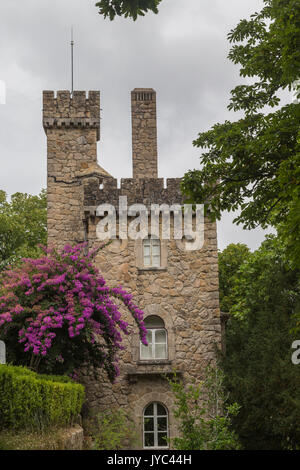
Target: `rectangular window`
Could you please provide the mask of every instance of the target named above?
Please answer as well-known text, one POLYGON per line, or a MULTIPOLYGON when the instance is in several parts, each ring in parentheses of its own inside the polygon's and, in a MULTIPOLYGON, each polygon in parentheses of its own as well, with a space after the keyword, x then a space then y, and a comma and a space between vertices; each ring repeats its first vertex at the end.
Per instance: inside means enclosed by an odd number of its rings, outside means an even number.
POLYGON ((161 404, 157 403, 153 403, 148 406, 144 412, 144 448, 155 447, 161 447, 168 448, 168 414, 166 408, 161 404))
POLYGON ((160 240, 158 239, 146 238, 148 239, 143 240, 143 250, 144 266, 147 267, 160 267, 161 265, 161 251, 160 240))
POLYGON ((146 346, 141 343, 140 356, 142 360, 148 360, 155 359, 153 360, 166 359, 167 357, 167 334, 165 329, 150 329, 147 334, 147 338, 148 346, 146 346))

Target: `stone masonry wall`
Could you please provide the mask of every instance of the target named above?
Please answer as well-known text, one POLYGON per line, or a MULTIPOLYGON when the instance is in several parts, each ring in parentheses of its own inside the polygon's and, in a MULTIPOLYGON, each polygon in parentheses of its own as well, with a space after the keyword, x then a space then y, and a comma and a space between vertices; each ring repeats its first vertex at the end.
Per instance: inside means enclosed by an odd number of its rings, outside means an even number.
MULTIPOLYGON (((141 263, 141 241, 116 239, 108 246, 99 252, 96 262, 98 267, 109 285, 114 286, 121 284, 134 296, 134 300, 144 311, 146 315, 158 315, 164 320, 168 335, 168 359, 161 361, 140 361, 139 342, 136 325, 124 309, 124 319, 131 325, 132 334, 124 339, 125 350, 120 354, 120 375, 115 385, 109 384, 104 376, 101 381, 95 381, 91 372, 83 371, 89 404, 95 411, 108 407, 123 407, 130 413, 140 437, 138 447, 142 447, 142 419, 144 407, 151 401, 159 401, 169 409, 169 428, 171 437, 176 436, 177 430, 173 414, 174 398, 164 374, 172 375, 174 369, 187 385, 194 379, 200 380, 207 365, 215 362, 215 346, 221 347, 221 330, 219 302, 217 240, 216 224, 205 218, 205 242, 201 251, 185 251, 185 241, 173 240, 161 241, 162 259, 167 260, 161 268, 142 268, 141 263)), ((96 231, 97 224, 100 220, 95 213, 98 205, 108 202, 118 207, 118 196, 127 196, 129 205, 136 202, 145 204, 149 208, 149 204, 182 204, 183 200, 180 188, 180 179, 169 179, 165 188, 162 179, 126 179, 121 181, 121 187, 117 189, 117 181, 112 178, 103 179, 100 187, 100 178, 85 182, 84 197, 85 213, 88 218, 88 238, 90 247, 100 246, 100 242, 97 238, 96 231)))
MULTIPOLYGON (((123 340, 125 350, 120 353, 120 375, 116 383, 111 385, 103 375, 102 381, 94 380, 92 373, 84 372, 83 380, 86 386, 89 405, 95 410, 111 407, 122 407, 130 413, 140 437, 139 448, 141 445, 143 408, 152 401, 159 401, 168 408, 169 416, 170 436, 175 438, 177 431, 173 414, 174 398, 164 374, 171 375, 174 369, 187 385, 194 379, 198 381, 202 378, 206 365, 215 363, 215 346, 221 347, 221 330, 219 304, 216 224, 206 220, 205 227, 205 241, 203 249, 199 251, 185 251, 183 242, 172 239, 161 246, 166 252, 167 266, 160 268, 139 268, 137 240, 115 240, 108 246, 99 252, 96 262, 108 285, 115 286, 120 284, 133 294, 135 303, 148 315, 158 315, 163 319, 168 333, 168 359, 160 361, 141 361, 140 356, 137 329, 130 315, 123 308, 124 318, 131 326, 132 334, 123 340)), ((96 226, 99 218, 90 219, 89 230, 90 247, 100 246, 96 236, 96 226)))

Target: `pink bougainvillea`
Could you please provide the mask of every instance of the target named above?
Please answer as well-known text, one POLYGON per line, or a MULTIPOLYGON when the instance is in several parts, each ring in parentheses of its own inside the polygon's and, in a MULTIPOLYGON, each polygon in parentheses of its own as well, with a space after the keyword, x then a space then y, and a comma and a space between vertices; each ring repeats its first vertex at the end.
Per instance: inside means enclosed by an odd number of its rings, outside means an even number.
POLYGON ((68 245, 60 252, 53 249, 44 249, 45 255, 38 259, 24 259, 20 268, 8 270, 1 274, 0 307, 0 337, 6 341, 15 361, 25 363, 35 368, 39 367, 48 372, 61 373, 71 372, 85 362, 97 367, 104 367, 112 381, 118 375, 117 352, 122 349, 122 334, 129 335, 128 324, 123 320, 119 306, 120 302, 130 311, 137 325, 142 343, 146 344, 146 330, 143 320, 143 312, 132 302, 132 296, 121 287, 110 288, 92 262, 98 250, 93 250, 84 256, 84 244, 73 247, 68 245))

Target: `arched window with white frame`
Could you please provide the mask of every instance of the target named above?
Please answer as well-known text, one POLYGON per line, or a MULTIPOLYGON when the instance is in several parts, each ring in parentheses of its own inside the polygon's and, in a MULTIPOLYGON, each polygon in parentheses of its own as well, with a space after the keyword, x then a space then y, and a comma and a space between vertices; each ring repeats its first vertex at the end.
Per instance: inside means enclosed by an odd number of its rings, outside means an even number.
POLYGON ((148 237, 149 238, 144 239, 143 242, 143 261, 144 267, 160 267, 161 265, 161 245, 160 240, 161 239, 148 237))
POLYGON ((146 338, 149 346, 145 346, 141 341, 140 346, 140 360, 162 360, 167 359, 168 355, 167 340, 167 333, 164 322, 160 317, 155 315, 150 315, 145 320, 145 324, 147 331, 147 336, 146 338))
POLYGON ((148 404, 144 410, 143 417, 143 444, 144 448, 168 448, 168 440, 169 434, 168 427, 168 412, 166 408, 163 404, 157 402, 153 402, 148 404))

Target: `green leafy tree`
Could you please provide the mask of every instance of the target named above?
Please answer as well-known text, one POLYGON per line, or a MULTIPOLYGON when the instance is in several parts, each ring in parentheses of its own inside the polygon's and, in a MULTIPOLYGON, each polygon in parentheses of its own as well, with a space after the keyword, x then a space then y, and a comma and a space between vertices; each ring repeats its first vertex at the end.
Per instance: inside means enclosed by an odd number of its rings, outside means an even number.
POLYGON ((289 256, 295 266, 300 267, 300 194, 299 190, 300 186, 299 182, 300 180, 300 139, 298 136, 298 152, 295 157, 295 162, 294 166, 288 159, 282 166, 282 170, 279 176, 282 188, 284 188, 290 199, 289 201, 288 214, 276 226, 278 234, 286 243, 289 256))
POLYGON ((105 17, 103 18, 109 17, 112 21, 116 16, 124 16, 125 18, 129 17, 136 21, 138 16, 144 16, 149 10, 157 14, 158 12, 158 6, 161 0, 101 0, 95 4, 99 9, 99 13, 105 17))
POLYGON ((225 312, 229 312, 234 303, 234 287, 238 271, 240 267, 249 257, 250 251, 247 245, 238 243, 240 244, 230 244, 218 255, 219 261, 219 280, 220 302, 221 311, 225 312))
POLYGON ((46 218, 47 220, 46 209, 47 203, 46 192, 44 189, 39 195, 35 196, 24 193, 16 193, 11 196, 11 200, 9 201, 5 192, 0 190, 0 270, 10 264, 14 264, 23 257, 38 257, 42 252, 38 245, 41 244, 46 244, 47 237, 46 218))
MULTIPOLYGON (((287 258, 284 244, 277 237, 269 236, 259 249, 249 255, 236 272, 235 281, 231 277, 230 317, 226 329, 226 356, 223 360, 223 369, 226 377, 225 384, 232 402, 238 402, 241 406, 240 413, 233 418, 234 429, 239 436, 244 448, 249 450, 258 449, 268 450, 279 449, 300 449, 300 367, 292 363, 291 358, 293 352, 292 345, 297 336, 291 333, 295 324, 294 315, 299 310, 300 298, 299 270, 293 268, 287 258)), ((233 267, 237 263, 233 258, 233 267)))
POLYGON ((174 417, 177 419, 180 436, 171 440, 173 447, 177 450, 238 450, 240 446, 236 433, 231 429, 231 418, 239 413, 239 407, 237 403, 226 405, 227 397, 223 385, 224 379, 224 375, 221 370, 208 367, 205 372, 205 380, 199 385, 191 385, 186 388, 181 381, 177 381, 176 374, 174 380, 168 379, 175 397, 174 417))
POLYGON ((300 219, 299 215, 300 185, 300 146, 299 139, 300 105, 299 100, 280 107, 280 92, 291 89, 300 76, 300 0, 264 0, 264 7, 260 12, 253 14, 249 20, 244 19, 229 33, 228 38, 233 45, 229 54, 229 59, 240 67, 240 75, 251 80, 251 84, 240 85, 232 90, 229 109, 243 113, 243 117, 236 121, 215 124, 209 131, 200 133, 193 145, 206 150, 201 157, 202 169, 187 172, 184 177, 182 187, 190 202, 210 201, 212 216, 219 219, 223 210, 240 211, 234 222, 243 224, 244 228, 250 229, 259 225, 264 228, 270 225, 280 228, 280 232, 289 243, 290 252, 295 264, 299 264, 300 256, 300 219), (278 107, 272 112, 268 112, 270 108, 278 107))

